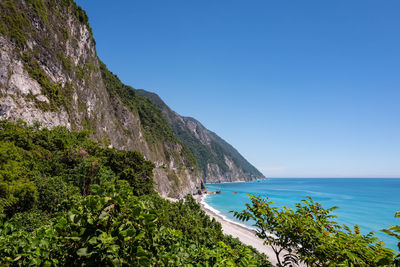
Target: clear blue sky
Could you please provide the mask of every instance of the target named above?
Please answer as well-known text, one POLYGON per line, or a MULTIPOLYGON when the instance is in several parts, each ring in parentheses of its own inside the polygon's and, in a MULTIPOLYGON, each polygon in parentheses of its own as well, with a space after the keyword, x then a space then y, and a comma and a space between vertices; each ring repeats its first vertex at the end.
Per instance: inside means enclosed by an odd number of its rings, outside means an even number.
POLYGON ((400 177, 400 0, 375 1, 363 0, 306 1, 288 0, 281 1, 191 0, 151 0, 141 1, 77 0, 78 4, 87 11, 97 44, 98 55, 122 81, 136 88, 141 88, 158 93, 170 107, 182 115, 194 117, 231 144, 268 177, 400 177))

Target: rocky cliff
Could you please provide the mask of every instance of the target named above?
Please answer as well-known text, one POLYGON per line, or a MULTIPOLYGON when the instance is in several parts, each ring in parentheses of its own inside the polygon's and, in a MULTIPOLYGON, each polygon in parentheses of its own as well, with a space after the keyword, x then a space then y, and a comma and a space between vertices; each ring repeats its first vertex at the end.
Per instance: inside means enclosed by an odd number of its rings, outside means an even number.
POLYGON ((190 193, 197 193, 204 188, 203 181, 216 182, 262 179, 262 175, 252 166, 232 147, 194 119, 182 117, 170 110, 162 101, 124 84, 97 57, 95 43, 86 13, 72 0, 0 0, 0 118, 14 121, 20 119, 32 124, 37 122, 46 127, 63 125, 72 130, 87 130, 100 144, 126 150, 137 150, 156 165, 154 172, 155 187, 163 196, 180 197, 190 193))
POLYGON ((89 130, 92 136, 105 146, 111 146, 121 149, 131 149, 140 151, 148 159, 155 163, 154 177, 158 191, 167 196, 177 197, 196 192, 201 188, 201 176, 197 170, 193 155, 172 132, 158 108, 146 98, 135 93, 132 88, 125 85, 102 64, 96 55, 96 47, 86 13, 71 0, 0 0, 0 119, 14 120, 21 119, 29 123, 40 122, 43 126, 50 127, 63 125, 72 130, 89 130))
POLYGON ((264 175, 262 174, 243 157, 237 150, 213 132, 207 129, 199 122, 193 118, 181 116, 168 107, 157 94, 143 90, 135 90, 139 94, 145 96, 152 100, 155 105, 161 109, 169 124, 175 134, 191 151, 196 158, 200 170, 206 183, 234 182, 241 181, 248 181, 265 179, 264 175))

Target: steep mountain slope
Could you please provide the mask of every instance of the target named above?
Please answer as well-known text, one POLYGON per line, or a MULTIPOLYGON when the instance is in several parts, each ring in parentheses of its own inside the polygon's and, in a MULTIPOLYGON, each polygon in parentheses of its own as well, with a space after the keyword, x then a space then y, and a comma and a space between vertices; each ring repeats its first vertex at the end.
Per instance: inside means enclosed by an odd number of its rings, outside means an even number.
POLYGON ((140 89, 135 91, 139 94, 147 97, 152 100, 154 104, 161 109, 173 131, 184 144, 189 148, 196 158, 199 167, 206 182, 211 183, 241 181, 247 181, 265 179, 265 177, 240 154, 237 150, 213 132, 208 130, 199 122, 193 118, 181 116, 168 107, 157 94, 140 89))
POLYGON ((155 187, 162 195, 180 197, 189 193, 197 193, 204 188, 203 179, 209 182, 245 181, 265 178, 232 147, 213 133, 204 128, 200 123, 191 118, 182 117, 170 110, 160 98, 144 91, 135 91, 132 87, 124 85, 97 57, 95 43, 86 13, 72 0, 2 0, 0 4, 0 118, 14 121, 21 119, 31 124, 38 122, 47 127, 63 125, 72 130, 88 130, 93 138, 103 145, 126 150, 137 150, 156 165, 154 172, 155 187))
POLYGON ((140 151, 149 160, 155 163, 154 178, 156 182, 156 189, 164 195, 175 197, 197 192, 201 187, 201 176, 196 169, 195 161, 192 154, 173 133, 159 109, 146 98, 135 93, 132 88, 125 85, 102 64, 97 57, 95 44, 86 13, 72 0, 1 0, 0 5, 0 119, 15 120, 22 119, 31 124, 37 122, 48 127, 63 125, 72 130, 88 130, 95 139, 104 146, 112 146, 120 149, 140 151))

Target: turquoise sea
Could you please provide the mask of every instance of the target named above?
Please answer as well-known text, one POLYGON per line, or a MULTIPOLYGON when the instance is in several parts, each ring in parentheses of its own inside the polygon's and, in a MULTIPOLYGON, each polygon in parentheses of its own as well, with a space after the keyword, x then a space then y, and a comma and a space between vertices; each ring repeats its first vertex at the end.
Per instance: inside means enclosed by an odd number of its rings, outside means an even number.
MULTIPOLYGON (((267 180, 242 183, 208 184, 206 186, 209 191, 221 190, 221 194, 207 195, 203 202, 228 219, 237 222, 229 211, 233 210, 240 211, 244 209, 245 205, 248 201, 247 193, 257 195, 266 196, 278 206, 288 206, 295 209, 295 204, 307 196, 311 196, 316 201, 321 203, 325 209, 336 205, 340 208, 332 213, 338 216, 338 223, 350 226, 357 224, 361 227, 362 233, 373 231, 377 231, 395 224, 400 225, 400 219, 395 219, 394 214, 400 210, 400 179, 378 178, 271 178, 267 180)), ((386 243, 387 247, 397 250, 397 243, 396 239, 383 233, 377 232, 377 236, 386 243)), ((252 223, 248 222, 246 227, 251 227, 252 223)))

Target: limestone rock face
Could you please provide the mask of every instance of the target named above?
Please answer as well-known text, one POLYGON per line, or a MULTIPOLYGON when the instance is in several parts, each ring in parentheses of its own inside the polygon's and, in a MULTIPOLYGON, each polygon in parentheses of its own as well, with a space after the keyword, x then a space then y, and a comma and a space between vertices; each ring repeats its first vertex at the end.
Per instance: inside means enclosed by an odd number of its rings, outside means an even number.
POLYGON ((112 94, 103 79, 101 65, 96 53, 96 47, 85 12, 72 1, 62 1, 44 0, 44 7, 34 7, 31 2, 22 0, 5 0, 0 3, 0 17, 13 16, 20 21, 20 25, 10 25, 4 20, 0 20, 0 119, 15 121, 21 119, 30 124, 39 122, 46 127, 63 125, 72 130, 89 130, 94 138, 104 145, 127 150, 137 150, 157 166, 154 171, 155 188, 163 195, 173 197, 181 197, 189 193, 196 193, 201 187, 202 177, 195 167, 190 165, 187 158, 182 152, 183 144, 179 142, 167 141, 162 138, 149 139, 136 106, 126 106, 121 96, 112 94))
POLYGON ((5 119, 14 120, 20 118, 31 124, 35 121, 40 121, 45 127, 52 127, 58 125, 64 125, 69 128, 71 127, 66 110, 62 108, 56 112, 48 111, 42 111, 35 102, 40 102, 48 104, 49 100, 42 92, 40 84, 30 76, 28 72, 24 68, 24 66, 19 56, 15 51, 14 44, 4 36, 0 35, 0 96, 0 118, 5 119))

